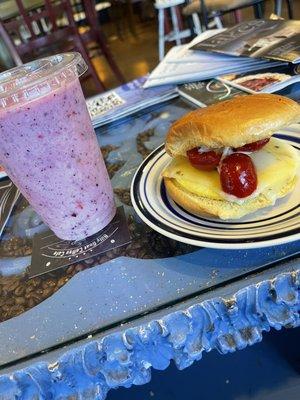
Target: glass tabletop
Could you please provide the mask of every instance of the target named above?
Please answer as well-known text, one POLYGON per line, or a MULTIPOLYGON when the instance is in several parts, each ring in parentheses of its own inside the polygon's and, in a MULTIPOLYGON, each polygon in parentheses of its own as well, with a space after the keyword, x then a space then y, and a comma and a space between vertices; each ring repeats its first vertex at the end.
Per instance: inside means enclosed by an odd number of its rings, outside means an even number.
POLYGON ((66 342, 98 330, 116 326, 153 310, 166 308, 171 304, 196 295, 237 278, 243 279, 249 273, 299 252, 300 246, 299 242, 264 249, 242 250, 215 250, 195 247, 169 239, 154 231, 141 221, 134 211, 130 199, 130 184, 135 171, 145 157, 162 143, 171 123, 195 107, 181 99, 176 99, 114 123, 100 127, 96 132, 114 189, 117 206, 124 206, 132 241, 123 247, 114 249, 100 255, 41 276, 29 279, 26 270, 31 261, 33 234, 48 229, 21 195, 2 237, 0 245, 0 335, 6 339, 1 352, 2 365, 29 356, 52 346, 62 345, 66 342), (22 331, 17 330, 22 325, 22 331))
POLYGON ((113 185, 117 205, 123 205, 125 209, 132 240, 127 246, 111 250, 95 258, 91 258, 63 269, 50 273, 45 276, 28 279, 26 273, 26 268, 30 263, 32 251, 32 238, 35 233, 48 229, 22 195, 18 201, 0 243, 1 270, 5 276, 0 277, 1 298, 0 305, 0 322, 16 316, 33 307, 49 297, 78 272, 95 265, 99 265, 117 257, 126 256, 142 259, 153 258, 170 257, 194 251, 196 248, 166 238, 150 229, 135 216, 130 199, 130 183, 134 172, 143 159, 156 147, 163 142, 166 131, 171 122, 190 109, 188 105, 180 101, 176 103, 163 106, 149 113, 124 120, 120 123, 103 127, 97 130, 97 136, 113 185))

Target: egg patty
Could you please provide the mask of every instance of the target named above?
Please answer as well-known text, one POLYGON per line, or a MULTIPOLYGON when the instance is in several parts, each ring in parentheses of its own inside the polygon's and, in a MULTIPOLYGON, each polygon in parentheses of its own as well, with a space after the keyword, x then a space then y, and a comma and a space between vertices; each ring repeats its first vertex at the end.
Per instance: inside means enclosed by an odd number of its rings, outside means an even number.
POLYGON ((255 197, 259 196, 262 192, 271 202, 275 202, 282 187, 294 181, 296 175, 299 168, 299 157, 296 149, 280 139, 271 138, 269 142, 259 151, 248 154, 251 158, 256 168, 258 181, 258 185, 256 191, 250 196, 244 199, 240 199, 230 196, 222 191, 219 174, 217 170, 211 171, 202 171, 194 168, 186 157, 178 157, 174 159, 163 172, 163 177, 169 178, 176 181, 176 184, 189 192, 198 196, 214 200, 229 200, 233 202, 241 203, 255 197))

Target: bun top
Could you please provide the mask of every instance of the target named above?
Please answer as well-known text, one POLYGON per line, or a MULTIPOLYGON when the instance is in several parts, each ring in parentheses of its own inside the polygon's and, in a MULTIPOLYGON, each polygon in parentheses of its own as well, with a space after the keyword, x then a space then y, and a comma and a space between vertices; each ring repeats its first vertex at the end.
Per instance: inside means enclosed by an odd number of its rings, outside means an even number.
POLYGON ((212 105, 206 108, 198 109, 187 114, 172 124, 167 135, 165 146, 168 154, 172 156, 186 155, 186 151, 195 147, 205 146, 210 148, 237 147, 270 137, 276 131, 294 122, 300 122, 300 106, 294 101, 288 98, 282 96, 270 94, 253 94, 255 95, 237 96, 232 99, 212 105))

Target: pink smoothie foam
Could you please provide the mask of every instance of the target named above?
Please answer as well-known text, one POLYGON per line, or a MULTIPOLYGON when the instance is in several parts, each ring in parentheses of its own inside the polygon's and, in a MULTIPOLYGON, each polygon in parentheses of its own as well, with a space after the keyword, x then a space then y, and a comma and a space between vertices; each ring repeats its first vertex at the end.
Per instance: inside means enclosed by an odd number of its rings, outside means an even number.
POLYGON ((116 210, 113 197, 113 191, 88 112, 79 80, 77 78, 68 82, 63 82, 59 88, 48 93, 44 96, 10 108, 0 108, 0 164, 3 164, 9 176, 43 219, 59 238, 70 240, 79 240, 91 235, 102 229, 112 220, 116 210))

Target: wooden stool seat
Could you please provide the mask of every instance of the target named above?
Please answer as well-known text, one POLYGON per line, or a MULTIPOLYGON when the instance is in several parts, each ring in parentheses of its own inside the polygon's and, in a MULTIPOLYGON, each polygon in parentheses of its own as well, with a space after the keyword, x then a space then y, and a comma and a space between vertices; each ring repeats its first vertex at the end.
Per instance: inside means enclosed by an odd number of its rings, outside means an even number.
MULTIPOLYGON (((242 7, 249 4, 251 2, 248 0, 230 0, 232 1, 224 0, 205 0, 205 6, 207 11, 209 12, 218 11, 222 12, 223 11, 227 11, 238 8, 242 7)), ((191 15, 191 14, 196 12, 200 13, 202 11, 201 8, 201 1, 199 0, 193 0, 192 2, 185 7, 184 6, 183 13, 185 15, 191 15)))
POLYGON ((157 0, 155 3, 155 8, 157 9, 161 9, 168 8, 180 5, 181 4, 185 3, 185 0, 157 0))

